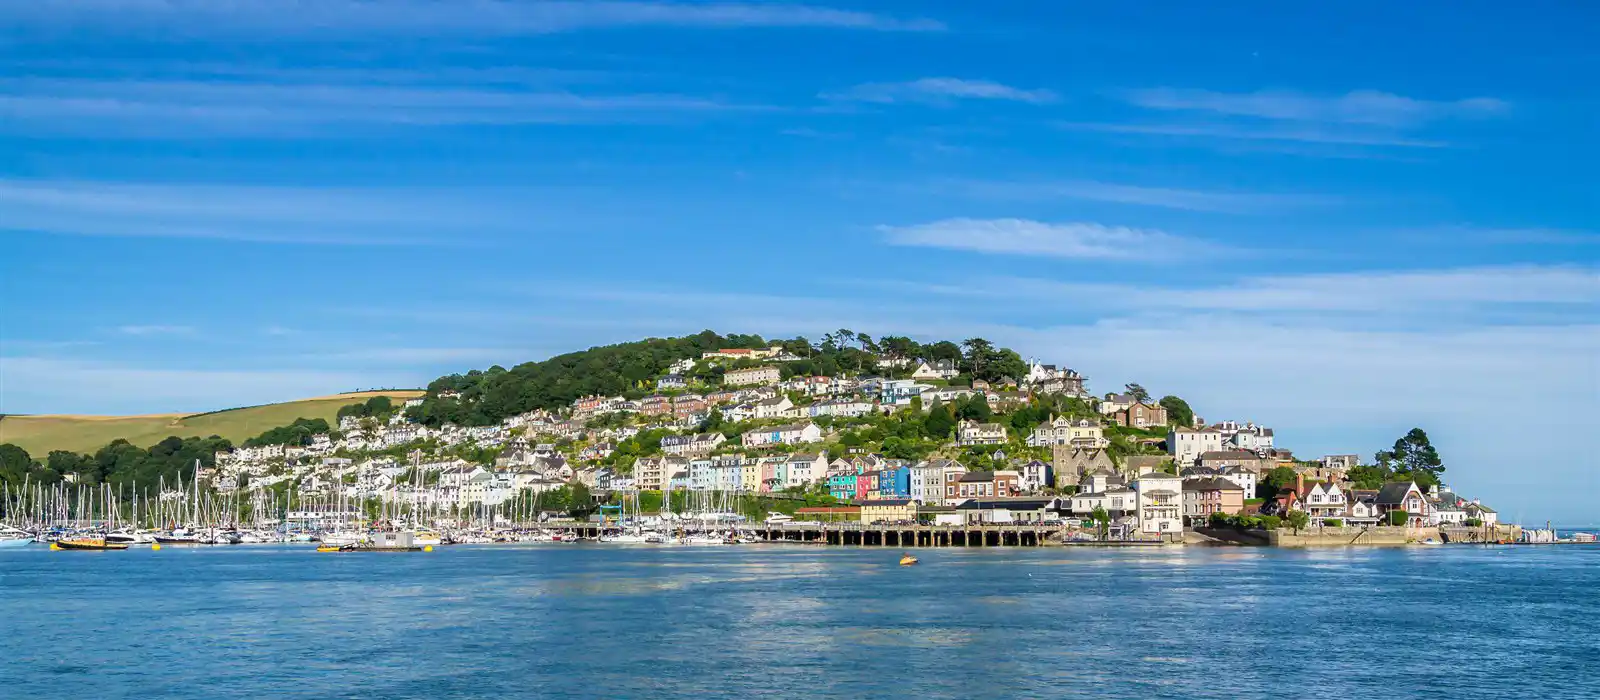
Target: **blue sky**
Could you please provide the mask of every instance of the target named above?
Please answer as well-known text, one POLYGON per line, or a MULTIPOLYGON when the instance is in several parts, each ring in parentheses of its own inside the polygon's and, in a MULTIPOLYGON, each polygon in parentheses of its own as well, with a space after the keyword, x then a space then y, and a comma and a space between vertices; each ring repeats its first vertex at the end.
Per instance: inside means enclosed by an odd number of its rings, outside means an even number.
POLYGON ((1600 11, 1586 3, 1346 3, 1320 8, 1267 3, 908 2, 800 3, 40 0, 0 5, 0 413, 130 413, 215 409, 367 387, 417 386, 442 373, 529 360, 589 345, 702 330, 812 336, 837 328, 929 338, 981 336, 1084 372, 1099 393, 1131 381, 1188 398, 1206 418, 1262 421, 1301 455, 1374 452, 1416 424, 1433 433, 1458 488, 1490 498, 1509 516, 1596 521, 1600 459, 1580 441, 1600 412, 1600 205, 1596 205, 1600 53, 1591 40, 1600 11))

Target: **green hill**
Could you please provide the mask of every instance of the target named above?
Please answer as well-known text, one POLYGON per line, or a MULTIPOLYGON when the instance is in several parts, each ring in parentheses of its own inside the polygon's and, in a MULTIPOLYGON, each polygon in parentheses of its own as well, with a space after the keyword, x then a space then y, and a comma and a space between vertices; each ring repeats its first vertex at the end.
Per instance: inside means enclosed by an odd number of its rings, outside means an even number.
POLYGON ((169 436, 188 437, 222 436, 238 444, 267 430, 289 424, 298 418, 312 419, 321 418, 333 424, 341 407, 381 395, 401 400, 420 397, 424 392, 397 390, 352 393, 199 414, 161 414, 134 416, 40 415, 0 417, 0 444, 12 443, 41 459, 52 450, 65 450, 89 454, 120 437, 142 447, 148 447, 169 436))

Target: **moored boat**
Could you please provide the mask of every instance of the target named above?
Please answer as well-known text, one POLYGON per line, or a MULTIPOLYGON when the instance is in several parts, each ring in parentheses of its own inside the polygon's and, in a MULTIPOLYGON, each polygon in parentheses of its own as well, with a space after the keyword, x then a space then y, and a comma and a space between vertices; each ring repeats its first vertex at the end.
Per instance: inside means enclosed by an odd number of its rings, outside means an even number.
POLYGON ((80 538, 66 538, 59 540, 51 545, 53 550, 85 550, 94 551, 117 550, 126 550, 129 546, 123 543, 109 542, 102 538, 78 537, 80 538))

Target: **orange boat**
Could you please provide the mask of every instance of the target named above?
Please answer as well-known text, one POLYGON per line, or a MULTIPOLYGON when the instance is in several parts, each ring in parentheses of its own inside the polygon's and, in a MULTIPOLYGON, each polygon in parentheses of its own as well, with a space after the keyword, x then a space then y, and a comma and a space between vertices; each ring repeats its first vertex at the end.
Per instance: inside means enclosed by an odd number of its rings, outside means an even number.
POLYGON ((90 551, 123 550, 129 549, 129 545, 125 543, 109 542, 102 538, 74 538, 72 539, 64 539, 51 544, 51 549, 56 550, 85 550, 90 551))

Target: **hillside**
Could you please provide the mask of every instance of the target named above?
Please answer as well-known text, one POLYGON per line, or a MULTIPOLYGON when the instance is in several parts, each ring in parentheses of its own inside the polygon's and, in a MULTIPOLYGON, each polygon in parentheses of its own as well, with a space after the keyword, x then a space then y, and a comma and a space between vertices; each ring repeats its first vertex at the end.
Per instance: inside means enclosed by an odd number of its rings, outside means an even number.
POLYGON ((397 399, 422 397, 423 391, 392 391, 358 392, 200 414, 158 414, 134 416, 43 415, 31 416, 7 416, 0 419, 0 443, 14 444, 41 458, 54 449, 91 453, 118 438, 126 439, 141 447, 147 447, 169 436, 188 437, 222 436, 237 444, 264 431, 291 423, 298 418, 313 419, 320 418, 334 423, 341 407, 381 395, 397 399))

